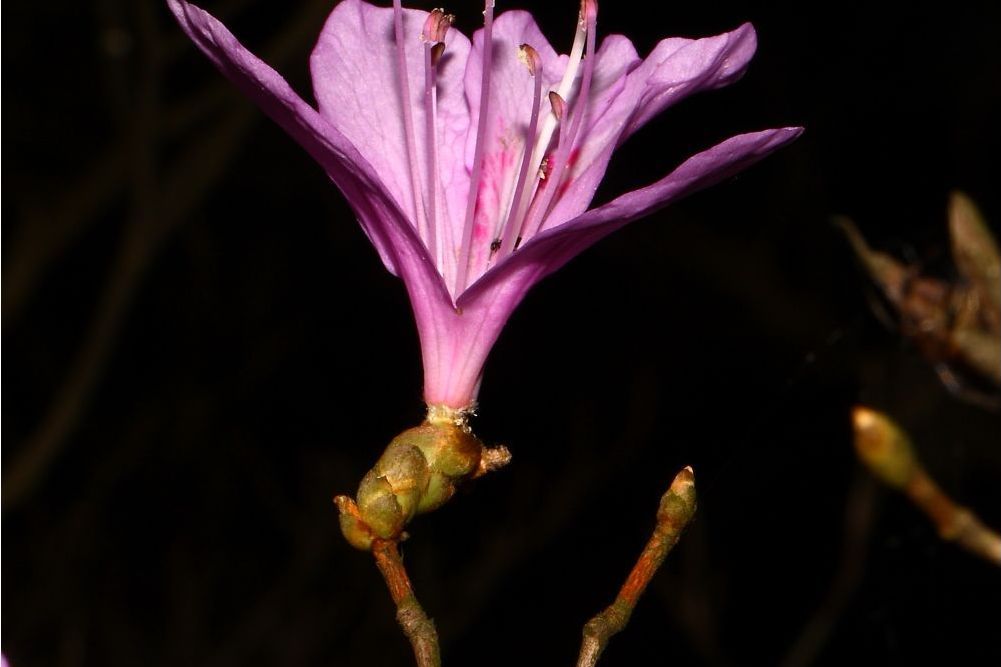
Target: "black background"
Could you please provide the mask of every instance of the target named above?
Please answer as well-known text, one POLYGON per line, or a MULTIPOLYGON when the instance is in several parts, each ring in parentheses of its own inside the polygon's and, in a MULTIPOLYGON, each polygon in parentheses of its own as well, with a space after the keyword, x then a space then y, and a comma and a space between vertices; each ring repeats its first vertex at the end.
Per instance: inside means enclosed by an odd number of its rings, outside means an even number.
MULTIPOLYGON (((1000 418, 952 397, 913 349, 872 315, 868 286, 829 216, 851 215, 875 244, 948 278, 951 273, 944 217, 949 190, 962 188, 978 202, 996 232, 1001 217, 997 157, 1001 152, 1001 5, 995 2, 916 6, 911 3, 604 4, 599 30, 626 33, 644 54, 664 35, 714 35, 750 19, 759 31, 759 50, 746 77, 728 89, 699 95, 662 114, 616 155, 597 201, 654 180, 688 155, 738 132, 788 125, 806 126, 804 137, 746 173, 615 234, 533 290, 511 320, 488 361, 475 428, 482 439, 509 444, 515 461, 442 510, 416 521, 404 552, 419 596, 439 627, 446 664, 573 664, 583 622, 610 601, 651 530, 657 499, 681 465, 694 465, 700 497, 697 519, 601 662, 605 665, 999 664, 1001 581, 998 570, 939 540, 926 518, 857 468, 850 443, 849 409, 860 401, 888 410, 911 431, 927 467, 947 491, 1001 527, 1000 418)), ((418 342, 402 286, 383 270, 341 197, 305 153, 236 93, 182 35, 163 5, 129 0, 7 4, 4 26, 3 379, 3 650, 13 665, 383 665, 412 661, 371 558, 343 543, 330 497, 352 491, 392 435, 422 419, 418 342)), ((231 0, 206 4, 308 96, 306 57, 329 4, 231 0)), ((569 46, 576 6, 563 0, 530 6, 559 50, 569 46)), ((479 6, 448 5, 466 34, 477 27, 479 6)))

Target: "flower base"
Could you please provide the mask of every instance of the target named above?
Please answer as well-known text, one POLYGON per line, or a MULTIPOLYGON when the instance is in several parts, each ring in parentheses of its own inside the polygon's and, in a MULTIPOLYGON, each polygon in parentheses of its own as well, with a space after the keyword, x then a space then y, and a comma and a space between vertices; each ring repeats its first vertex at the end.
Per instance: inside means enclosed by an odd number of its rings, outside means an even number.
POLYGON ((375 539, 397 541, 402 538, 404 528, 414 516, 434 510, 449 500, 463 481, 476 478, 507 464, 512 456, 506 447, 489 448, 473 435, 463 412, 430 406, 426 421, 401 433, 392 440, 374 466, 361 480, 356 500, 341 494, 333 499, 340 512, 340 526, 349 544, 367 552, 375 539))

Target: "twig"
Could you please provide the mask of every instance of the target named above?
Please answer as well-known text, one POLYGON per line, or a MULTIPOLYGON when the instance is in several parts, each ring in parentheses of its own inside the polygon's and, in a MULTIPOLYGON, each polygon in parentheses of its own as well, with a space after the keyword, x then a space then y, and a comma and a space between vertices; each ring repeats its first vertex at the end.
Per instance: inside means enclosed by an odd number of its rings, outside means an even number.
MULTIPOLYGON (((53 462, 57 460, 93 396, 93 389, 100 381, 129 311, 150 263, 163 243, 185 220, 210 187, 222 174, 259 115, 248 104, 240 104, 221 118, 218 123, 189 143, 168 169, 157 175, 157 183, 141 183, 135 187, 133 213, 102 294, 101 301, 71 368, 42 419, 18 450, 17 458, 8 466, 3 479, 2 505, 8 509, 22 502, 45 475, 53 462)), ((306 40, 319 12, 325 4, 322 0, 314 0, 301 11, 287 29, 266 50, 269 59, 281 60, 306 40)), ((133 152, 155 152, 156 137, 150 118, 144 127, 138 125, 132 142, 133 152)), ((134 181, 155 168, 155 164, 141 167, 133 165, 134 181)), ((154 86, 155 80, 150 76, 141 80, 145 90, 154 86)), ((139 154, 131 162, 152 160, 149 156, 139 154)), ((152 42, 153 29, 147 26, 150 35, 144 42, 152 42)), ((115 175, 116 162, 107 167, 115 175)), ((158 97, 154 89, 147 97, 158 97)), ((162 64, 157 57, 156 68, 162 64)))
POLYGON ((862 579, 869 535, 873 524, 876 483, 869 475, 860 473, 848 495, 845 511, 842 552, 839 565, 824 601, 809 619, 781 662, 780 667, 805 667, 815 664, 862 579))
POLYGON ((412 645, 416 661, 419 667, 440 667, 441 663, 437 632, 433 622, 426 614, 416 598, 395 541, 376 539, 371 546, 377 565, 385 580, 393 600, 397 607, 397 620, 412 645))
POLYGON ((860 459, 885 484, 903 493, 933 521, 942 540, 954 541, 967 551, 1001 567, 1001 535, 983 524, 971 510, 956 503, 943 492, 929 475, 917 458, 907 435, 886 415, 858 405, 853 412, 856 451, 860 459))
POLYGON ((983 524, 971 510, 956 503, 944 493, 923 469, 918 466, 903 490, 913 503, 917 506, 933 521, 942 539, 954 541, 968 551, 1001 567, 1001 536, 983 524))
POLYGON ((676 476, 667 492, 661 498, 654 532, 612 604, 585 624, 577 667, 594 667, 611 638, 625 627, 638 600, 665 558, 678 541, 682 532, 694 515, 696 504, 694 477, 691 467, 686 467, 676 476))

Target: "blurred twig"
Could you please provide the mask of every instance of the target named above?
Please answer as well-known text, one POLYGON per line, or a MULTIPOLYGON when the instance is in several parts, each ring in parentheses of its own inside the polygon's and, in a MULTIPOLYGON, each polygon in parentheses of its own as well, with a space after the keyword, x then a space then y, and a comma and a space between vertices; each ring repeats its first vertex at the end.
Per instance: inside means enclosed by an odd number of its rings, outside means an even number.
POLYGON ((845 511, 842 550, 837 572, 832 581, 827 597, 809 620, 781 662, 781 667, 806 667, 813 664, 830 637, 831 633, 860 582, 864 568, 867 543, 873 520, 873 508, 875 485, 869 477, 859 476, 848 495, 845 511))
MULTIPOLYGON (((141 3, 138 22, 143 48, 132 127, 129 142, 131 159, 110 156, 100 176, 81 184, 80 200, 92 207, 65 214, 56 247, 65 246, 82 231, 81 222, 99 209, 102 201, 113 196, 125 170, 130 170, 132 190, 132 213, 94 317, 83 339, 83 344, 45 415, 17 452, 3 479, 3 506, 8 509, 23 500, 60 453, 87 406, 107 362, 147 267, 162 245, 220 177, 260 115, 243 101, 239 103, 203 133, 190 140, 160 177, 156 165, 161 137, 159 99, 160 75, 165 64, 151 5, 141 3)), ((294 53, 312 37, 327 2, 315 0, 302 9, 277 39, 265 51, 269 60, 281 60, 294 53)), ((18 268, 14 306, 24 300, 33 282, 55 255, 52 251, 38 255, 18 268)))
POLYGON ((159 78, 161 73, 155 24, 151 6, 143 2, 139 9, 138 24, 142 47, 138 60, 139 70, 132 108, 132 121, 128 164, 131 181, 132 202, 129 222, 91 327, 70 372, 45 417, 20 451, 20 455, 11 466, 3 484, 3 505, 8 507, 23 498, 59 452, 65 437, 75 424, 100 373, 138 283, 152 246, 150 230, 159 228, 156 166, 157 156, 156 121, 159 103, 159 78))
POLYGON ((98 214, 125 186, 125 174, 128 168, 127 142, 123 140, 109 148, 96 160, 83 171, 83 176, 55 198, 55 204, 43 211, 29 209, 24 212, 25 219, 12 242, 14 249, 4 263, 3 313, 6 318, 18 315, 34 290, 36 283, 46 270, 87 228, 87 222, 95 220, 98 214))
POLYGON ((860 460, 884 483, 908 496, 912 503, 924 512, 935 525, 942 539, 954 541, 967 551, 1001 567, 1001 535, 984 525, 972 511, 956 503, 943 492, 929 475, 915 455, 913 447, 906 433, 886 415, 858 405, 853 414, 856 450, 860 460))

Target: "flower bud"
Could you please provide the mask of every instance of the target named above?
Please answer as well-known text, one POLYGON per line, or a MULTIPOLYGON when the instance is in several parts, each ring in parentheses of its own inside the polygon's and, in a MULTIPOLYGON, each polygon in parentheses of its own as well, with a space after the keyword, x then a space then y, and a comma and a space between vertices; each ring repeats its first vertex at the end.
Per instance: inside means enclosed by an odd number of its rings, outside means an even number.
POLYGON ((874 410, 861 406, 856 406, 853 411, 854 441, 858 457, 875 475, 892 488, 903 489, 912 477, 918 465, 911 445, 905 433, 887 416, 874 410))
MULTIPOLYGON (((357 504, 345 496, 338 496, 335 500, 341 513, 340 521, 342 530, 349 543, 362 550, 369 550, 373 538, 398 539, 409 521, 416 515, 438 508, 453 496, 459 483, 486 470, 498 467, 496 463, 490 463, 492 450, 487 450, 462 422, 440 419, 430 419, 418 426, 408 429, 394 438, 371 470, 363 477, 357 493, 357 504), (489 466, 480 466, 485 457, 489 466)), ((505 463, 510 456, 505 449, 499 449, 507 457, 501 457, 505 463)))
POLYGON ((694 481, 694 472, 690 466, 685 468, 676 476, 668 490, 662 497, 659 505, 657 517, 658 526, 664 526, 679 530, 685 526, 694 515, 696 508, 696 495, 694 481))

